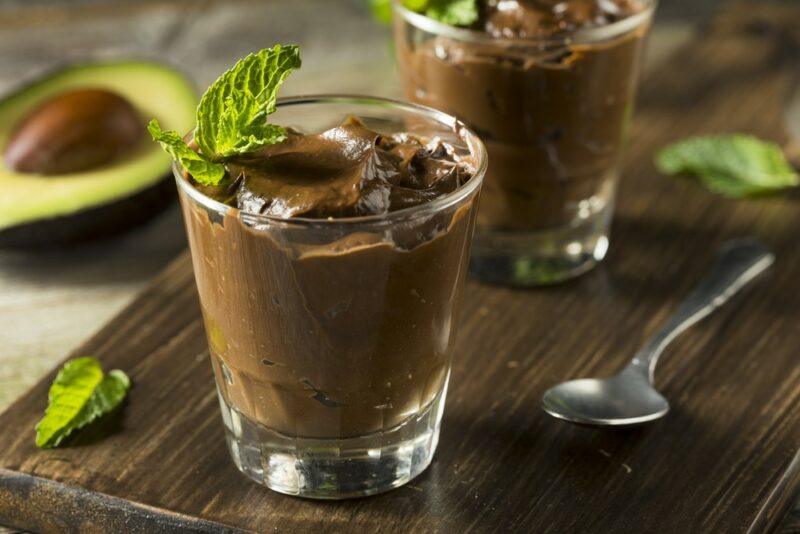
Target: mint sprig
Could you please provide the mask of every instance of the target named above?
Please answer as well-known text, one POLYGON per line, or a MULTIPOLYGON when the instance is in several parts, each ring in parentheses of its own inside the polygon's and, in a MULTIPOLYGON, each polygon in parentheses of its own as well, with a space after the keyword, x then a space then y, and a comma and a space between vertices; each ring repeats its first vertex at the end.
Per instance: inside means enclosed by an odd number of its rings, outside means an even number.
POLYGON ((130 380, 124 372, 116 369, 105 375, 97 359, 90 357, 84 357, 68 361, 59 372, 49 391, 47 408, 44 417, 36 426, 36 445, 41 448, 55 448, 67 437, 75 431, 86 426, 117 408, 123 401, 130 387, 130 380))
POLYGON ((695 137, 686 139, 668 146, 660 151, 654 162, 660 171, 667 174, 684 174, 693 175, 710 191, 732 198, 740 198, 767 194, 800 184, 800 178, 787 160, 779 145, 747 135, 735 134, 695 137))
POLYGON ((264 146, 282 142, 286 137, 286 130, 280 126, 267 123, 267 116, 276 110, 277 91, 291 72, 301 66, 299 47, 294 45, 278 45, 246 56, 222 75, 210 86, 202 97, 196 113, 197 125, 193 136, 199 148, 198 153, 186 144, 178 133, 171 131, 162 131, 156 120, 151 121, 148 128, 154 140, 183 165, 196 181, 204 185, 218 185, 225 175, 224 161, 233 156, 254 151, 264 146))

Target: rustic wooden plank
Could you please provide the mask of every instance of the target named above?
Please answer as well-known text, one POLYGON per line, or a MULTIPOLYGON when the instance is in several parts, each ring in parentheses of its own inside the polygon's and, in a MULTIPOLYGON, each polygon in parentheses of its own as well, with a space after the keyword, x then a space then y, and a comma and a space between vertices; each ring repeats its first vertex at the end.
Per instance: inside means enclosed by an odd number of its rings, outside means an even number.
MULTIPOLYGON (((318 503, 284 497, 252 484, 236 472, 225 450, 189 264, 185 257, 172 264, 139 299, 78 351, 100 355, 107 366, 127 369, 136 383, 119 429, 108 438, 88 445, 44 452, 34 449, 30 429, 44 408, 48 381, 41 382, 0 417, 0 428, 16 429, 0 438, 0 522, 49 531, 104 527, 102 515, 91 526, 59 511, 76 507, 75 493, 57 488, 78 488, 143 505, 160 515, 181 514, 232 527, 266 530, 376 531, 735 532, 776 528, 798 489, 798 471, 791 466, 800 445, 800 374, 794 341, 800 333, 799 286, 800 252, 795 242, 800 213, 796 195, 741 203, 717 198, 692 184, 656 175, 650 162, 654 149, 671 139, 699 132, 746 131, 783 141, 781 105, 795 87, 800 7, 778 9, 740 10, 720 19, 676 55, 646 84, 632 139, 628 170, 621 189, 609 260, 597 270, 574 283, 539 291, 514 291, 470 282, 439 452, 430 470, 407 486, 378 497, 337 503, 318 503), (775 249, 779 260, 770 274, 728 306, 680 338, 665 357, 656 380, 675 408, 667 418, 643 430, 600 432, 555 422, 538 410, 538 398, 547 387, 567 377, 614 373, 666 316, 707 267, 712 250, 726 238, 754 234, 775 249), (55 495, 32 489, 21 503, 11 489, 21 474, 57 482, 55 495), (21 514, 20 506, 48 512, 21 514)), ((132 515, 130 526, 144 526, 132 515)))
POLYGON ((151 533, 184 531, 189 532, 228 532, 233 534, 247 531, 209 521, 143 505, 126 500, 68 486, 49 480, 0 469, 0 474, 6 482, 0 492, 4 493, 2 498, 15 505, 14 509, 26 524, 36 524, 36 531, 58 531, 62 529, 62 522, 65 517, 75 530, 83 532, 130 532, 133 524, 138 531, 151 533), (33 508, 26 506, 26 498, 32 494, 38 495, 42 501, 59 508, 58 520, 51 512, 49 507, 33 508))

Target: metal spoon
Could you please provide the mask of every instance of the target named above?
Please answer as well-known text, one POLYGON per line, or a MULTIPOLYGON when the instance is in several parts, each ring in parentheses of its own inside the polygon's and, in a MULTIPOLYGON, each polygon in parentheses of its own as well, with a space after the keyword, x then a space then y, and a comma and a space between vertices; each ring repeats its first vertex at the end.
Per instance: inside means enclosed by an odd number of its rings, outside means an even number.
POLYGON ((774 261, 774 255, 757 241, 747 239, 731 241, 723 245, 716 263, 708 274, 680 306, 668 323, 636 354, 628 366, 618 375, 605 379, 582 379, 565 382, 550 389, 543 395, 542 402, 543 409, 554 417, 578 424, 621 427, 638 425, 655 420, 665 415, 669 409, 668 401, 653 387, 655 368, 659 357, 664 349, 675 337, 722 305, 740 289, 768 268, 774 261))

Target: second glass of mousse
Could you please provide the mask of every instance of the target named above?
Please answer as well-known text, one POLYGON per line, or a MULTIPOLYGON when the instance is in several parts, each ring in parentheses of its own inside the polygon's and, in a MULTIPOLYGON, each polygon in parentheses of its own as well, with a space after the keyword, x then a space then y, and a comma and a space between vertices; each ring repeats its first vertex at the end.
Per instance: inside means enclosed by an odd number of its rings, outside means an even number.
POLYGON ((475 129, 486 144, 491 162, 481 200, 472 259, 472 271, 484 280, 513 285, 537 285, 557 282, 583 273, 603 258, 609 245, 608 236, 624 143, 633 108, 644 42, 656 4, 655 0, 477 0, 477 17, 465 27, 455 27, 405 8, 400 0, 395 2, 395 39, 406 95, 411 100, 450 112, 475 129))
POLYGON ((227 160, 225 185, 203 187, 177 165, 176 173, 229 447, 237 467, 251 478, 280 492, 314 498, 341 498, 378 493, 405 483, 428 467, 436 447, 450 370, 460 299, 465 278, 479 192, 486 165, 484 149, 477 137, 451 116, 421 107, 381 99, 342 97, 312 97, 280 100, 269 121, 287 128, 286 140, 227 160))

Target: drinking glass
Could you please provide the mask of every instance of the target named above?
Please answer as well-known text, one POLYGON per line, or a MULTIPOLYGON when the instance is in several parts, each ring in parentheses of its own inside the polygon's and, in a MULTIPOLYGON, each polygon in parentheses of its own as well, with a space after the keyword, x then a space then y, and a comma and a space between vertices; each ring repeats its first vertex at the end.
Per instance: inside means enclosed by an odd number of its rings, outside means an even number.
POLYGON ((453 117, 429 108, 384 99, 340 96, 319 96, 281 99, 270 122, 312 133, 328 130, 352 115, 382 134, 407 132, 428 138, 439 137, 473 165, 476 174, 457 190, 423 204, 380 215, 330 219, 285 219, 245 213, 209 198, 188 182, 178 167, 175 171, 229 449, 236 466, 247 476, 277 491, 304 497, 334 499, 374 494, 406 483, 428 466, 436 448, 450 371, 461 295, 465 278, 479 192, 486 167, 485 149, 476 135, 453 117))
POLYGON ((406 98, 451 113, 471 126, 486 144, 490 162, 481 200, 472 255, 472 271, 478 277, 491 282, 527 286, 553 283, 584 273, 604 258, 609 244, 609 232, 626 135, 632 113, 644 43, 657 1, 640 0, 641 10, 609 25, 560 33, 544 38, 495 37, 486 32, 450 26, 404 8, 399 0, 394 3, 395 42, 406 98))

